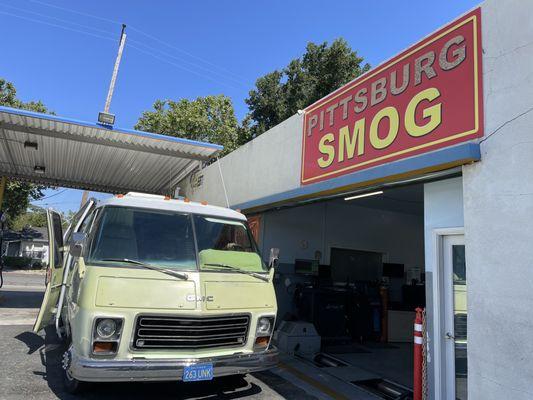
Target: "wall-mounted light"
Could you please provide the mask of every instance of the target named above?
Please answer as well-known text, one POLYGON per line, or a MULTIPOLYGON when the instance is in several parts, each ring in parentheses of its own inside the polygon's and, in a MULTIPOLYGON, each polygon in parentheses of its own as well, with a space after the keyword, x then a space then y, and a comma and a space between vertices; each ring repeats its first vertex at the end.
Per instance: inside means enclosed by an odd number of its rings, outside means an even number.
POLYGON ((383 194, 383 191, 374 191, 376 192, 372 192, 356 195, 344 198, 345 201, 353 200, 355 199, 367 197, 383 194))
POLYGON ((38 144, 37 142, 25 141, 24 144, 24 148, 26 149, 30 149, 37 150, 38 148, 38 144))
POLYGON ((43 166, 35 166, 34 168, 34 172, 38 174, 44 174, 45 172, 45 167, 43 166))
POLYGON ((105 125, 113 125, 115 121, 115 115, 113 114, 108 113, 104 112, 99 112, 98 117, 98 122, 105 125))

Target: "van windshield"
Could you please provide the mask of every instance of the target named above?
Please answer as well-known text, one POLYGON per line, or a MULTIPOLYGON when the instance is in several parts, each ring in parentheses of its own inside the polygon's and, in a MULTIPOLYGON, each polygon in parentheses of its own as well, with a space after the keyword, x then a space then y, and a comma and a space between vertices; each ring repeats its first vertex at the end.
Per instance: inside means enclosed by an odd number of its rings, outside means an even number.
POLYGON ((194 219, 198 244, 199 260, 200 266, 202 270, 208 270, 224 268, 237 268, 245 271, 260 272, 266 272, 266 267, 258 253, 256 245, 250 232, 246 225, 241 221, 225 219, 201 215, 194 215, 194 219))
POLYGON ((197 265, 193 231, 191 219, 189 214, 122 207, 105 207, 98 225, 98 229, 92 242, 88 262, 109 263, 119 263, 104 261, 111 259, 130 259, 156 265, 183 270, 195 270, 197 265))
POLYGON ((264 272, 266 268, 258 253, 256 245, 246 225, 241 221, 169 211, 109 206, 104 208, 89 251, 87 263, 110 264, 120 264, 120 259, 128 259, 180 270, 196 270, 198 263, 203 271, 222 270, 223 266, 241 269, 245 271, 264 272))

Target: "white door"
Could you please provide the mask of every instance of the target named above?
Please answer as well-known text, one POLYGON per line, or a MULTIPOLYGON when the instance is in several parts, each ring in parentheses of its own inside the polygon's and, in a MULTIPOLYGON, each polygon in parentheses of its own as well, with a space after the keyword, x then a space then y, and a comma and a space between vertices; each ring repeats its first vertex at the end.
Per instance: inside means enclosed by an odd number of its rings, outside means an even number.
POLYGON ((448 235, 443 237, 442 247, 443 287, 444 318, 443 325, 445 384, 445 400, 467 400, 467 289, 467 273, 465 255, 464 235, 448 235))

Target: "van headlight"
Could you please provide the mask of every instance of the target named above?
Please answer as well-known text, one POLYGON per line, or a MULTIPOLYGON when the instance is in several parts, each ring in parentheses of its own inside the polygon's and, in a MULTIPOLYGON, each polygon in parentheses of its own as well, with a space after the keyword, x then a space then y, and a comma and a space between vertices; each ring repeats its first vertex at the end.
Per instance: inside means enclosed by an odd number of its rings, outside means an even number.
POLYGON ((267 317, 260 317, 257 322, 256 333, 256 338, 254 344, 254 351, 262 351, 267 349, 269 345, 271 337, 274 327, 274 321, 275 319, 272 315, 267 317))
POLYGON ((117 324, 113 319, 105 318, 107 319, 103 319, 99 320, 96 326, 96 330, 97 336, 101 339, 108 339, 112 337, 116 332, 117 324))
POLYGON ((258 320, 256 331, 256 336, 262 336, 269 335, 272 333, 273 323, 274 318, 272 317, 260 317, 258 320))
POLYGON ((93 334, 93 338, 91 346, 92 354, 96 356, 114 356, 117 352, 123 326, 123 319, 119 318, 97 318, 94 323, 93 334))

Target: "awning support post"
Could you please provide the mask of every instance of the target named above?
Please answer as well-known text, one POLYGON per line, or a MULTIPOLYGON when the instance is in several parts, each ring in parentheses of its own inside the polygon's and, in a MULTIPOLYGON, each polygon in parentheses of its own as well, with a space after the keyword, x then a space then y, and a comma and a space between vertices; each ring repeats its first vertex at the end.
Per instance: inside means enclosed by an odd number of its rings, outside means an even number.
POLYGON ((5 189, 7 183, 7 179, 5 176, 1 176, 3 177, 0 177, 0 213, 2 209, 2 207, 5 189))

